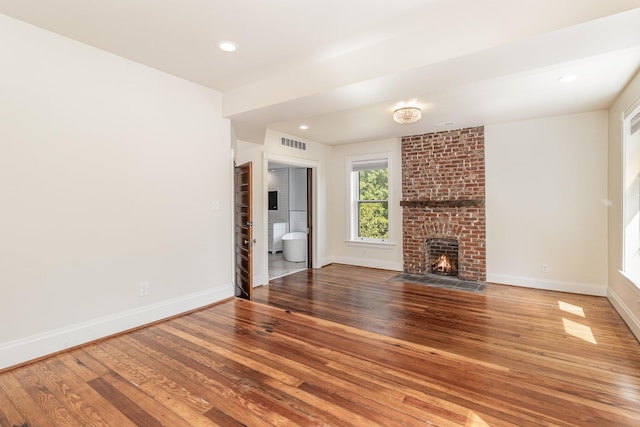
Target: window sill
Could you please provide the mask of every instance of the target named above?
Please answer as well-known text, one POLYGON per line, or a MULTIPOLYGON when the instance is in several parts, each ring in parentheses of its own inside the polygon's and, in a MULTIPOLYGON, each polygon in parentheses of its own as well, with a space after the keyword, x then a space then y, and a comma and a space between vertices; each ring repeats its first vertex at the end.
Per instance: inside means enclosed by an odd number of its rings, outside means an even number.
POLYGON ((640 290, 640 278, 636 277, 634 277, 626 273, 621 270, 618 270, 621 275, 628 281, 632 284, 639 290, 640 290))
POLYGON ((353 240, 345 240, 345 244, 348 246, 361 247, 365 247, 385 249, 391 249, 395 248, 396 244, 392 242, 388 241, 382 242, 369 241, 353 240))

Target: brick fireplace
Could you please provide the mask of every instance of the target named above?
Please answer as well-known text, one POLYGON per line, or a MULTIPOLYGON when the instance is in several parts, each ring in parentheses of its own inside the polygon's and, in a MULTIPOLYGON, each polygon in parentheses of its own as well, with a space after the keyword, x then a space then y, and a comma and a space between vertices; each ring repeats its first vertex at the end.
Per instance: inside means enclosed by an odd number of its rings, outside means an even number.
POLYGON ((485 243, 486 236, 485 197, 484 127, 476 127, 457 130, 412 136, 402 137, 402 188, 404 272, 412 274, 430 274, 434 257, 431 249, 434 241, 445 241, 449 245, 457 245, 456 270, 459 279, 486 283, 486 266, 485 243))

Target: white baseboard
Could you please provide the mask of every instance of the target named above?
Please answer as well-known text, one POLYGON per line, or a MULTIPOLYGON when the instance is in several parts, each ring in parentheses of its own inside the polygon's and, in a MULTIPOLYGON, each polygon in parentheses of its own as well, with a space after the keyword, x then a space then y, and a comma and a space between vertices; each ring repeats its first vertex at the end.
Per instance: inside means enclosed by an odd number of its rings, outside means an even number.
POLYGON ((505 275, 488 273, 487 278, 487 282, 525 287, 530 288, 565 292, 599 296, 606 296, 608 287, 604 284, 597 284, 574 282, 551 280, 545 280, 537 278, 505 275))
POLYGON ((396 271, 403 271, 403 264, 400 262, 396 262, 382 261, 369 258, 343 257, 341 256, 331 257, 331 262, 335 263, 366 267, 372 268, 389 270, 396 271))
POLYGON ((0 344, 0 370, 70 348, 154 322, 211 304, 229 297, 233 296, 233 286, 229 283, 205 291, 192 294, 126 311, 57 329, 0 344))
POLYGON ((313 267, 316 268, 321 268, 326 266, 334 262, 332 258, 330 257, 325 257, 321 258, 318 258, 317 261, 319 264, 319 265, 313 267))
POLYGON ((607 292, 607 296, 609 300, 616 310, 620 315, 623 319, 638 341, 640 341, 640 319, 638 319, 631 308, 627 306, 617 294, 610 288, 609 288, 607 292))

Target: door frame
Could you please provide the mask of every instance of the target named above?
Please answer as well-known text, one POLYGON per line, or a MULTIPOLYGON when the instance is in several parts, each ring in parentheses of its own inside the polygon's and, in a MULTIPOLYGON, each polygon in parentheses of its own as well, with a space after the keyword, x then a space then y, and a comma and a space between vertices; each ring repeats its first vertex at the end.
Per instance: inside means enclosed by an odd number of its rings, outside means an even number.
POLYGON ((314 242, 315 244, 314 222, 315 218, 314 211, 314 196, 315 192, 313 189, 315 178, 315 168, 307 168, 305 172, 307 177, 306 187, 307 197, 306 203, 307 211, 307 268, 313 268, 314 242))
MULTIPOLYGON (((263 152, 262 182, 263 206, 262 205, 263 214, 261 219, 262 223, 262 238, 264 242, 268 242, 268 199, 266 196, 268 193, 268 163, 273 162, 285 164, 294 167, 300 167, 314 170, 311 175, 313 175, 311 200, 312 208, 311 240, 311 258, 307 260, 307 268, 316 268, 320 265, 318 255, 318 239, 317 235, 318 225, 318 173, 320 162, 316 160, 303 159, 265 152, 263 152)), ((262 270, 268 275, 268 257, 266 251, 263 260, 262 270)), ((254 214, 254 222, 257 220, 254 214)))

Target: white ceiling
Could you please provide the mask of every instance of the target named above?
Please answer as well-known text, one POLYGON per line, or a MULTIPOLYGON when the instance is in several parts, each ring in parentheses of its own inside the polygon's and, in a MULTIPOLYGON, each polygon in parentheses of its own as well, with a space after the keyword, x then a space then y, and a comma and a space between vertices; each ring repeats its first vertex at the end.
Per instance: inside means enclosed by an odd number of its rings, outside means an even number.
POLYGON ((169 0, 0 0, 0 12, 143 64, 215 89, 223 94, 223 114, 232 120, 237 137, 246 141, 262 142, 267 127, 304 139, 333 144, 371 140, 492 123, 607 108, 640 67, 640 0, 169 0), (412 101, 423 107, 423 120, 413 125, 398 125, 391 120, 391 112, 398 103, 412 101), (223 53, 214 46, 218 40, 232 40, 240 46, 236 53, 223 53), (558 77, 575 73, 579 78, 571 84, 560 84, 558 77), (302 122, 310 127, 305 131, 298 129, 302 122))

